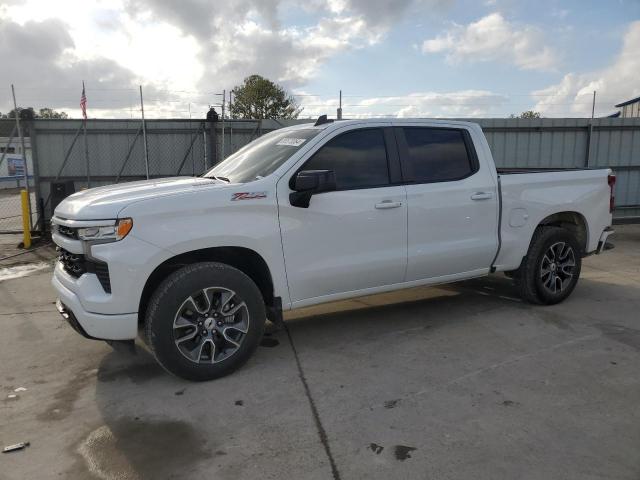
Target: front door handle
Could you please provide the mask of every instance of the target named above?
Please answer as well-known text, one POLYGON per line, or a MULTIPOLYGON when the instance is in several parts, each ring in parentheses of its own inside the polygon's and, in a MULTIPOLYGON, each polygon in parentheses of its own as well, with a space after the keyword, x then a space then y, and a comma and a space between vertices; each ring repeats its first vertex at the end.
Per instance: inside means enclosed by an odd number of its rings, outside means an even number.
POLYGON ((493 194, 492 192, 477 192, 470 196, 472 200, 484 200, 492 198, 493 194))
POLYGON ((402 206, 402 202, 394 202, 390 200, 385 200, 381 202, 376 204, 375 203, 375 208, 378 209, 388 209, 397 208, 402 206))

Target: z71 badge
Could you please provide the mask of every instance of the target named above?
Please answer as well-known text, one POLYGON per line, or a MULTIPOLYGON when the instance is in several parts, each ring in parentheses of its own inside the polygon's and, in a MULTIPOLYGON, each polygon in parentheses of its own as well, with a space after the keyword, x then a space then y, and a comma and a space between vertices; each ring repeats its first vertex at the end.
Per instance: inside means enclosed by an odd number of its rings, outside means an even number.
POLYGON ((261 192, 239 192, 232 194, 231 201, 243 200, 260 199, 267 198, 267 192, 263 191, 261 192))

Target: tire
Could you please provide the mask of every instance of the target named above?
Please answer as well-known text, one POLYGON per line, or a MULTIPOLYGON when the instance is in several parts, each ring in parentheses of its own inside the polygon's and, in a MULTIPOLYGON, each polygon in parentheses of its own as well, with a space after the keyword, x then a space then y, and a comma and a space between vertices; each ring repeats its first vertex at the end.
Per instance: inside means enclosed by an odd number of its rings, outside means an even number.
POLYGON ((514 273, 513 277, 521 297, 529 303, 550 305, 559 303, 568 297, 577 285, 581 269, 582 250, 574 235, 567 230, 560 227, 549 226, 536 229, 528 251, 520 266, 514 273))
POLYGON ((146 343, 160 365, 174 375, 191 381, 205 381, 228 375, 243 365, 257 348, 264 332, 266 316, 264 300, 256 284, 241 271, 228 265, 215 262, 203 262, 186 266, 174 272, 163 281, 150 298, 145 318, 144 335, 146 343))

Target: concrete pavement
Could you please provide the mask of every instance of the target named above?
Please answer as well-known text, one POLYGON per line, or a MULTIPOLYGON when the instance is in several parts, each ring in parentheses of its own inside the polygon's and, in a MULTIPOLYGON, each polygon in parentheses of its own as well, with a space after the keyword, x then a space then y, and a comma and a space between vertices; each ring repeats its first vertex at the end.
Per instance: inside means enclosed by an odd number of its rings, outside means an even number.
POLYGON ((618 225, 614 251, 584 260, 582 280, 569 300, 554 307, 533 307, 518 300, 509 280, 501 275, 435 288, 420 288, 302 310, 288 315, 288 330, 269 336, 246 366, 231 376, 208 383, 190 383, 167 375, 142 348, 135 356, 112 351, 106 344, 81 338, 67 326, 54 310, 49 270, 0 283, 0 393, 0 442, 4 445, 30 440, 28 449, 0 456, 0 478, 134 479, 138 478, 295 479, 427 478, 436 479, 510 479, 589 478, 637 479, 640 474, 640 244, 640 227, 618 225))

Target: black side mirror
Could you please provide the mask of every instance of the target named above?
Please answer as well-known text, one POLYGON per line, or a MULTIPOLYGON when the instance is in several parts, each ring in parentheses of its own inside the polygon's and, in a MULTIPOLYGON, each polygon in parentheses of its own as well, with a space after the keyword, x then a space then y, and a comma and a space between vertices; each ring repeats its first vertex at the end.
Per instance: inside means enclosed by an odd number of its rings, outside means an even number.
POLYGON ((336 190, 335 172, 331 170, 304 170, 297 173, 293 179, 291 187, 294 191, 290 195, 290 203, 294 206, 304 208, 308 208, 311 197, 314 194, 336 190))

